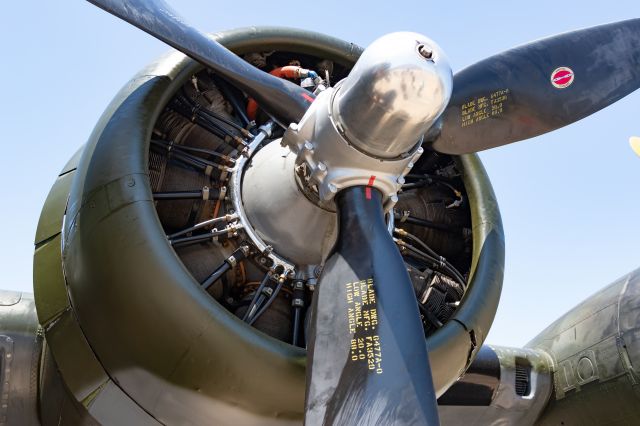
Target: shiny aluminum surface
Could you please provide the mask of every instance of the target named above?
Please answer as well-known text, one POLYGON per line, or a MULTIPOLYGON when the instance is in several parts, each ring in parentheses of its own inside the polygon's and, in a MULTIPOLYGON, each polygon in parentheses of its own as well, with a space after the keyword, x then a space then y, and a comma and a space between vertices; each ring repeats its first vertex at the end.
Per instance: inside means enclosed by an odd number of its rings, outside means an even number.
POLYGON ((358 149, 347 141, 340 133, 334 117, 330 114, 331 110, 330 106, 335 94, 335 89, 331 88, 319 94, 299 124, 292 123, 283 136, 282 144, 289 147, 297 155, 296 166, 306 166, 309 173, 309 183, 317 187, 318 196, 324 207, 332 205, 334 197, 340 190, 353 186, 368 186, 378 189, 383 195, 384 211, 388 212, 398 200, 397 195, 405 176, 413 167, 424 151, 421 147, 417 146, 411 151, 402 156, 391 159, 379 159, 358 149))
POLYGON ((273 248, 274 252, 296 265, 319 265, 335 242, 337 227, 337 217, 335 213, 320 208, 301 193, 296 182, 295 171, 295 163, 296 155, 286 147, 282 147, 278 141, 273 141, 256 153, 245 169, 242 185, 242 202, 251 226, 262 239, 273 248))
POLYGON ((332 107, 339 129, 350 144, 372 156, 387 159, 396 158, 412 150, 443 111, 450 99, 452 88, 452 73, 447 59, 436 43, 421 34, 409 32, 399 32, 386 35, 376 40, 365 50, 348 77, 339 83, 332 107))
POLYGON ((248 151, 246 156, 241 156, 236 162, 229 181, 230 198, 234 207, 234 213, 238 215, 238 219, 244 232, 251 241, 262 254, 269 257, 273 263, 273 267, 281 267, 285 272, 294 271, 294 265, 282 258, 271 250, 273 248, 266 244, 256 233, 248 219, 245 212, 242 200, 242 176, 247 163, 256 149, 264 140, 270 136, 273 128, 273 123, 269 122, 262 126, 259 134, 249 144, 248 151))

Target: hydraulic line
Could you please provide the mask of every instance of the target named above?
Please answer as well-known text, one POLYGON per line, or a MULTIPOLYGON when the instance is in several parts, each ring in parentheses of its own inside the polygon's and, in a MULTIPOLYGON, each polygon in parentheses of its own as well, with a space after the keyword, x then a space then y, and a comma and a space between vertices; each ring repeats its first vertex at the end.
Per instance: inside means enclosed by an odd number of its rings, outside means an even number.
POLYGON ((210 166, 222 170, 229 171, 228 167, 202 158, 189 153, 183 152, 174 151, 171 155, 176 155, 189 160, 202 163, 205 167, 210 166))
POLYGON ((443 257, 437 253, 421 240, 419 238, 403 229, 398 228, 394 228, 394 232, 403 237, 407 237, 418 244, 431 256, 436 259, 440 259, 446 266, 446 267, 452 271, 454 276, 462 283, 464 288, 466 285, 465 280, 462 274, 449 262, 443 257))
MULTIPOLYGON (((218 121, 226 125, 231 127, 242 134, 243 136, 251 138, 253 135, 245 129, 239 125, 211 111, 200 104, 196 101, 190 98, 188 95, 184 94, 185 95, 179 95, 178 98, 181 102, 185 103, 190 106, 193 114, 205 115, 211 119, 218 121)), ((216 123, 215 125, 224 130, 228 132, 228 130, 216 123)))
POLYGON ((408 191, 406 190, 421 188, 428 185, 431 185, 432 183, 425 179, 426 180, 421 180, 417 182, 407 183, 402 185, 402 191, 408 191))
POLYGON ((394 239, 397 244, 401 247, 405 248, 409 250, 409 254, 413 254, 426 261, 431 262, 433 267, 441 269, 447 272, 454 277, 463 288, 464 290, 466 287, 466 283, 464 279, 457 270, 451 268, 447 265, 448 263, 443 257, 436 258, 399 239, 394 239))
POLYGON ((462 231, 460 228, 449 225, 438 223, 424 219, 418 218, 412 216, 404 215, 396 212, 394 215, 395 220, 401 223, 405 222, 411 224, 430 228, 452 233, 461 233, 462 231))
POLYGON ((236 160, 228 156, 215 151, 201 148, 197 148, 183 145, 176 144, 171 141, 166 141, 154 139, 150 143, 165 147, 169 151, 186 151, 195 152, 217 157, 234 165, 236 160))
POLYGON ((271 271, 268 271, 263 278, 255 292, 253 297, 242 319, 244 322, 252 315, 260 295, 271 277, 271 271))
POLYGON ((405 176, 405 179, 410 180, 408 179, 425 180, 430 181, 449 182, 452 180, 451 179, 444 176, 429 174, 414 174, 410 173, 405 176))
POLYGON ((217 188, 213 188, 205 187, 201 190, 183 191, 159 192, 152 193, 154 200, 213 200, 218 199, 220 195, 220 190, 217 188))
POLYGON ((294 308, 293 322, 292 343, 293 346, 298 346, 299 334, 301 318, 301 314, 302 308, 298 306, 294 308))
MULTIPOLYGON (((234 141, 239 147, 243 147, 247 145, 244 139, 231 131, 227 128, 218 123, 209 116, 203 113, 202 114, 202 109, 195 109, 190 107, 188 103, 185 106, 185 101, 178 97, 171 103, 171 108, 184 117, 216 136, 223 139, 228 143, 234 141)), ((251 137, 250 133, 246 133, 251 137)))
POLYGON ((245 259, 249 252, 249 247, 243 245, 234 251, 218 268, 201 283, 202 287, 206 290, 217 281, 221 278, 221 276, 232 268, 236 266, 237 262, 245 259))
POLYGON ((283 274, 278 279, 278 283, 275 289, 272 294, 265 303, 255 315, 249 319, 248 324, 251 325, 264 313, 275 300, 282 287, 284 282, 286 278, 283 274))
POLYGON ((300 280, 296 280, 293 284, 293 295, 291 304, 293 308, 293 318, 292 345, 298 346, 299 335, 300 331, 302 311, 304 307, 304 282, 300 280))
POLYGON ((435 176, 426 174, 422 175, 413 174, 409 174, 405 176, 405 180, 415 180, 415 182, 408 182, 402 185, 402 190, 404 191, 412 189, 420 188, 426 186, 434 184, 438 181, 438 176, 435 176))
POLYGON ((448 184, 449 179, 443 178, 439 176, 426 174, 422 175, 414 175, 410 174, 405 177, 408 178, 415 178, 419 180, 417 182, 413 182, 407 183, 402 185, 402 190, 404 191, 418 188, 433 184, 439 184, 448 188, 454 193, 456 200, 445 206, 448 208, 458 207, 463 204, 464 198, 461 192, 449 183, 448 184))
POLYGON ((169 239, 169 244, 173 246, 182 246, 188 244, 192 244, 207 241, 225 235, 231 234, 238 229, 237 225, 220 230, 214 229, 206 233, 193 236, 185 237, 181 238, 169 239))
POLYGON ((191 227, 182 230, 172 234, 168 235, 169 240, 174 238, 205 227, 211 225, 224 221, 229 222, 236 219, 238 216, 235 214, 230 214, 224 216, 218 217, 201 222, 191 227))
POLYGON ((251 123, 245 112, 245 107, 241 104, 241 100, 238 98, 243 95, 234 87, 229 85, 225 80, 216 75, 213 75, 214 82, 218 88, 222 93, 224 97, 231 105, 238 118, 246 129, 251 123))
POLYGON ((178 101, 179 98, 175 98, 171 106, 174 111, 181 115, 185 118, 201 127, 216 136, 223 139, 230 134, 225 131, 218 126, 209 122, 208 120, 204 119, 198 113, 194 114, 188 106, 183 103, 178 101))
POLYGON ((403 229, 399 228, 394 228, 393 231, 399 235, 403 237, 407 237, 420 245, 432 256, 436 258, 440 258, 441 256, 439 255, 426 244, 414 235, 403 229))
POLYGON ((229 167, 217 164, 192 155, 184 152, 176 151, 171 151, 170 159, 173 159, 200 170, 205 172, 205 174, 210 175, 213 170, 219 170, 223 172, 230 172, 231 170, 229 167))

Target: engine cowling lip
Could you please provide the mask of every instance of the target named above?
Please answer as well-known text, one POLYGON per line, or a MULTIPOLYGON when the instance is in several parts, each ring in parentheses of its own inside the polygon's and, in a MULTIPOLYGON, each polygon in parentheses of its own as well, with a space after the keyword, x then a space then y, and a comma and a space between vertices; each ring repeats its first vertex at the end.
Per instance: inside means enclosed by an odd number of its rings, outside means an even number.
MULTIPOLYGON (((283 373, 279 370, 274 376, 282 380, 284 376, 293 376, 290 385, 297 383, 303 394, 304 386, 304 351, 282 343, 266 336, 259 332, 247 327, 212 300, 203 297, 190 274, 186 270, 173 250, 167 245, 155 248, 164 252, 164 259, 173 262, 171 267, 181 278, 183 289, 196 305, 206 300, 209 306, 201 310, 209 313, 208 320, 214 319, 214 326, 218 328, 228 327, 231 335, 245 344, 249 350, 268 360, 263 367, 275 369, 287 363, 289 373, 283 373)), ((146 400, 134 382, 142 380, 139 375, 128 372, 131 368, 160 373, 154 365, 153 357, 121 356, 115 358, 124 360, 125 366, 121 365, 105 352, 105 347, 110 347, 107 352, 124 350, 126 355, 132 355, 125 345, 116 345, 122 336, 98 334, 91 330, 90 322, 100 321, 88 307, 78 293, 81 283, 75 282, 72 275, 67 277, 71 297, 79 320, 87 339, 111 376, 117 378, 121 386, 144 408, 158 418, 163 418, 162 413, 156 413, 153 402, 146 400)), ((253 28, 244 32, 240 30, 217 34, 218 39, 229 47, 247 51, 255 48, 260 42, 274 46, 286 45, 289 49, 291 41, 286 39, 289 29, 268 28, 261 37, 259 29, 253 28)), ((87 181, 87 175, 94 173, 88 166, 95 160, 96 145, 103 134, 99 124, 92 138, 96 143, 90 143, 81 161, 84 165, 84 173, 79 173, 78 181, 82 180, 71 193, 76 198, 70 202, 68 212, 72 216, 86 214, 87 206, 85 202, 91 195, 102 188, 98 185, 94 189, 81 184, 87 181)), ((188 76, 202 67, 189 59, 173 60, 177 61, 174 65, 160 64, 159 69, 170 70, 171 82, 163 89, 165 93, 161 96, 164 102, 159 102, 154 111, 150 111, 147 127, 152 126, 167 100, 185 82, 188 76)), ((124 208, 132 208, 131 212, 146 222, 145 228, 138 231, 150 233, 142 239, 153 239, 153 232, 155 236, 162 235, 162 229, 153 205, 150 200, 139 200, 124 208)), ((482 230, 489 225, 501 235, 502 231, 496 204, 496 209, 492 216, 480 211, 473 213, 474 231, 474 260, 484 246, 485 238, 488 234, 482 230)), ((451 321, 427 341, 433 354, 437 354, 439 348, 448 346, 442 342, 469 342, 468 330, 462 330, 459 324, 451 321)), ((308 37, 300 44, 324 43, 329 46, 326 50, 337 58, 339 49, 343 49, 343 62, 357 59, 358 48, 353 45, 321 35, 300 31, 308 37)), ((300 414, 294 407, 298 405, 302 410, 302 403, 297 404, 295 398, 289 398, 290 402, 284 407, 277 402, 284 402, 284 398, 266 401, 263 407, 256 407, 252 396, 254 392, 231 392, 227 390, 223 396, 228 402, 236 393, 245 400, 237 405, 247 408, 244 402, 251 401, 258 412, 266 413, 291 408, 291 413, 300 414)), ((475 279, 478 271, 474 271, 474 279, 470 287, 469 293, 479 293, 488 288, 500 287, 502 280, 501 271, 484 276, 482 282, 475 279)), ((482 170, 474 170, 474 179, 481 181, 476 198, 481 199, 489 198, 491 203, 495 201, 488 179, 482 170)), ((164 379, 179 386, 194 386, 198 380, 193 377, 175 377, 172 372, 164 379)), ((451 364, 451 358, 447 361, 445 356, 432 361, 434 371, 450 372, 451 368, 446 366, 438 367, 441 363, 451 364)), ((145 168, 147 159, 148 141, 147 137, 136 155, 140 156, 145 168)), ((499 251, 502 240, 502 264, 504 247, 503 239, 499 239, 489 251, 499 251)), ((465 316, 472 319, 476 317, 472 309, 461 309, 457 315, 465 312, 465 316)), ((466 162, 479 162, 474 155, 459 160, 464 168, 466 162)), ((488 324, 481 325, 488 330, 496 310, 488 315, 491 319, 488 324)), ((114 305, 113 318, 117 318, 118 307, 114 305)), ((463 364, 470 362, 473 356, 473 350, 463 364)), ((149 183, 145 181, 147 195, 150 196, 149 183)), ((101 178, 93 176, 93 182, 101 182, 101 178)), ((128 169, 128 173, 123 172, 122 177, 130 175, 132 171, 128 169)), ((464 326, 474 327, 468 319, 464 326)), ((142 75, 152 75, 152 72, 146 71, 142 75)), ((131 336, 126 339, 131 346, 131 336)), ((476 341, 478 348, 483 341, 476 341)), ((188 347, 187 352, 196 348, 188 347)), ((305 50, 305 46, 301 46, 299 50, 305 50)), ((110 182, 102 182, 105 187, 110 182)), ((76 217, 68 223, 76 222, 76 217)), ((315 46, 320 52, 322 47, 315 46)), ((103 145, 109 142, 101 141, 103 145)), ((215 399, 215 395, 208 395, 215 399)))

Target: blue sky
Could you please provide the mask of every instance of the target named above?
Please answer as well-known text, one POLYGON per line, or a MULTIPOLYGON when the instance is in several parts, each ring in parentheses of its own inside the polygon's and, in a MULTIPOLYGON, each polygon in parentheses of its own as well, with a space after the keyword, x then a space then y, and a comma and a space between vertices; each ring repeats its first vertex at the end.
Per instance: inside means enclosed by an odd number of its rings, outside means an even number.
MULTIPOLYGON (((575 304, 625 273, 640 266, 640 230, 637 225, 640 214, 640 159, 629 149, 628 137, 640 134, 640 93, 634 93, 611 107, 573 125, 544 136, 480 154, 497 193, 504 221, 507 247, 506 276, 501 304, 488 343, 521 346, 575 304)), ((4 3, 0 21, 0 37, 2 96, 0 119, 3 152, 0 158, 0 192, 3 202, 0 219, 3 226, 0 262, 4 274, 0 288, 31 291, 33 238, 41 206, 60 168, 86 139, 103 110, 117 90, 140 68, 168 49, 165 45, 83 1, 24 1, 4 3)), ((636 0, 622 0, 615 3, 554 0, 469 2, 396 1, 359 3, 342 1, 302 2, 288 8, 283 2, 214 2, 199 0, 173 1, 180 13, 202 30, 212 31, 254 25, 282 25, 324 32, 364 46, 385 33, 402 30, 422 32, 440 44, 447 53, 454 71, 492 54, 532 40, 565 31, 640 16, 640 3, 636 0)))

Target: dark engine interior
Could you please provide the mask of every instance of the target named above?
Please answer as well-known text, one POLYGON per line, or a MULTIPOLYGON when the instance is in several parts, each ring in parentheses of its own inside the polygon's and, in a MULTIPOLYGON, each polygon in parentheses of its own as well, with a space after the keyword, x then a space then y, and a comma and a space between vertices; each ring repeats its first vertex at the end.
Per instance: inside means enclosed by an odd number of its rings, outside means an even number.
MULTIPOLYGON (((258 108, 252 112, 251 99, 207 69, 197 73, 175 94, 155 124, 148 161, 151 183, 158 215, 169 240, 178 256, 197 282, 204 284, 209 294, 230 312, 265 333, 284 342, 305 347, 305 319, 322 265, 308 265, 287 273, 275 267, 268 253, 258 250, 246 235, 229 198, 228 181, 236 161, 246 153, 249 142, 269 117, 258 108)), ((472 243, 469 203, 455 157, 426 151, 406 179, 397 203, 387 218, 393 221, 393 234, 415 288, 426 335, 431 334, 449 320, 463 297, 469 277, 472 243)), ((326 59, 302 54, 276 51, 247 54, 243 59, 267 72, 283 66, 294 65, 316 71, 327 86, 344 78, 350 69, 326 59)), ((284 130, 276 125, 273 134, 262 142, 261 147, 280 138, 284 130)), ((310 83, 304 79, 291 79, 303 86, 310 83)), ((318 89, 309 84, 309 90, 318 89)))

